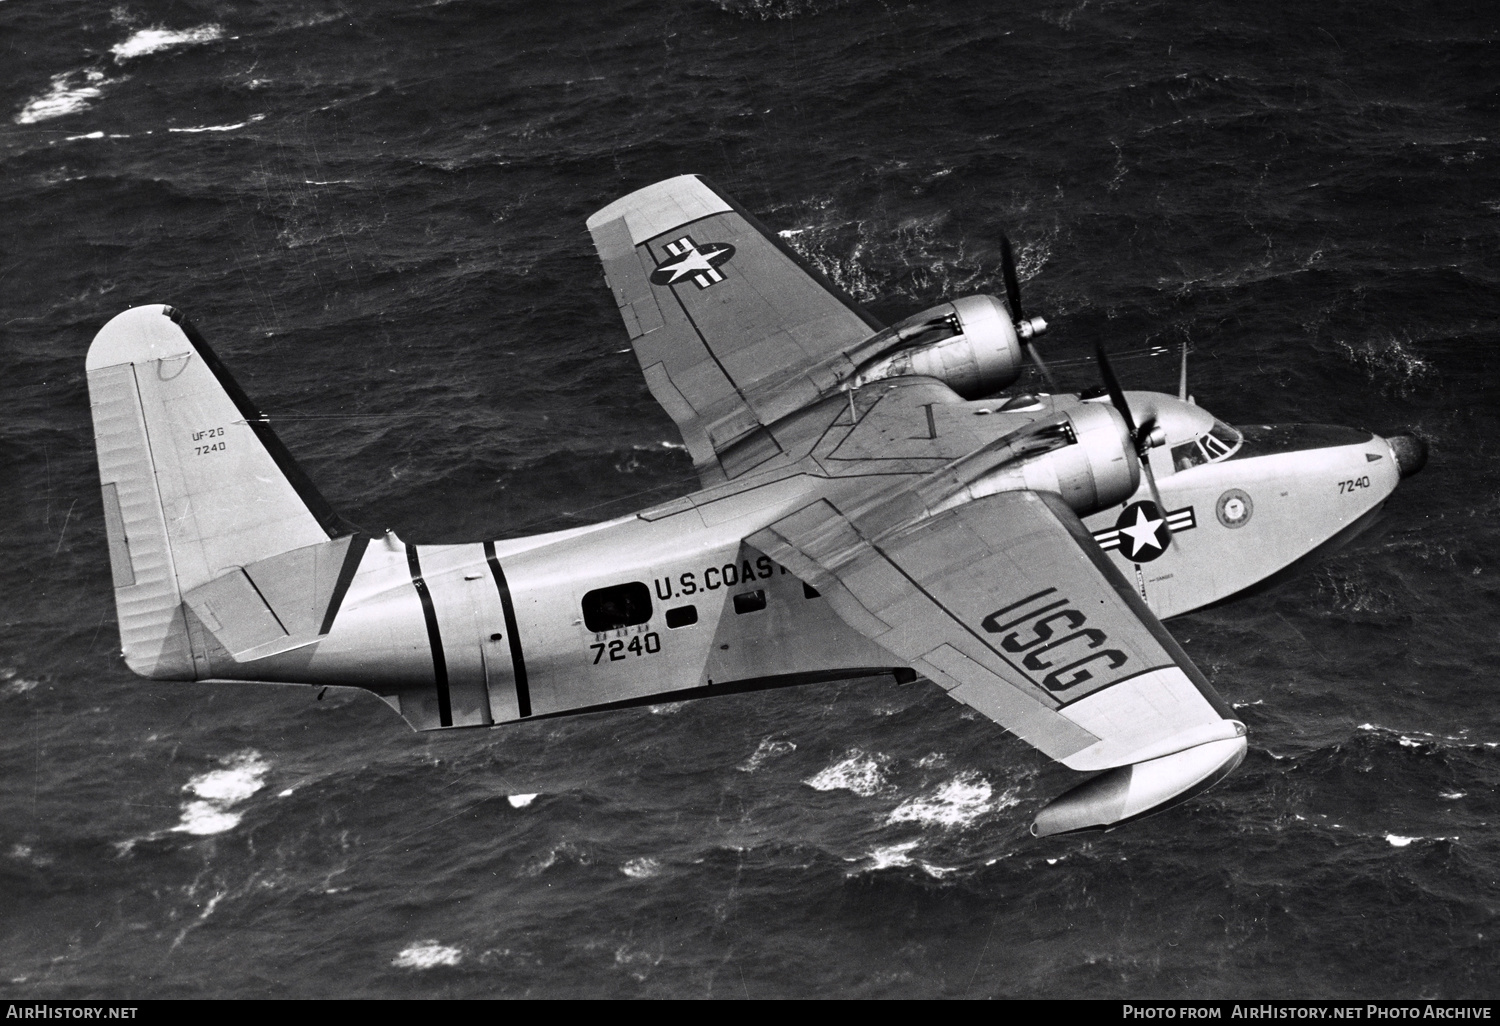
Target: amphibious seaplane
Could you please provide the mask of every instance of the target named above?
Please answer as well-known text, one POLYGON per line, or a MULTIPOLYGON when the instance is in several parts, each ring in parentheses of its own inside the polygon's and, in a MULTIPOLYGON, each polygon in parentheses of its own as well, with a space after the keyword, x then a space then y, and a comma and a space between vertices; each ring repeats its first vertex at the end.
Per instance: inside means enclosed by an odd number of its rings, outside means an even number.
POLYGON ((539 536, 424 546, 359 531, 332 511, 189 321, 168 305, 133 307, 110 320, 91 343, 87 369, 123 657, 134 672, 156 679, 350 685, 376 692, 417 730, 469 727, 872 673, 926 679, 1067 767, 1096 774, 1042 808, 1030 828, 1038 835, 1111 827, 1186 800, 1231 773, 1246 753, 1246 730, 1160 621, 1238 593, 1361 529, 1426 454, 1418 438, 1325 426, 1226 426, 1181 393, 1123 392, 1101 348, 1099 393, 1012 392, 1029 357, 1050 383, 1036 344, 1046 321, 1024 316, 1008 243, 1003 248, 1006 297, 964 296, 885 327, 706 179, 687 175, 642 188, 595 213, 587 223, 649 388, 680 429, 703 487, 628 517, 539 536))

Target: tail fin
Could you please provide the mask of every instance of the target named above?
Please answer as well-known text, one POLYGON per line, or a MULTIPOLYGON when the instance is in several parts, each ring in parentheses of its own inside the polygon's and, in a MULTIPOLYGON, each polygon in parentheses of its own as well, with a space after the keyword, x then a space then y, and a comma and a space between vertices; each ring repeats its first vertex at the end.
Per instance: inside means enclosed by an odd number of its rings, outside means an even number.
POLYGON ((299 636, 323 634, 321 601, 340 587, 350 531, 312 485, 195 329, 172 307, 155 305, 130 309, 112 319, 94 338, 86 363, 121 639, 126 663, 138 674, 165 679, 194 679, 206 675, 202 638, 194 639, 195 617, 235 659, 296 647, 299 636))

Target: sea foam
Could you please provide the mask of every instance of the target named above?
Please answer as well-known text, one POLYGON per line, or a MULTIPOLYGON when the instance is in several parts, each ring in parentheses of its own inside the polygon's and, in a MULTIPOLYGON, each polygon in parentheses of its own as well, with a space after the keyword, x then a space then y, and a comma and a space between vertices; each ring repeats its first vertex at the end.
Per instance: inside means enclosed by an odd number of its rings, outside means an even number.
POLYGON ((14 119, 17 124, 31 124, 79 112, 87 108, 90 102, 102 95, 105 75, 101 72, 92 69, 61 73, 52 77, 49 91, 28 101, 19 114, 14 119))
POLYGON ((754 753, 743 763, 737 768, 742 772, 753 772, 760 768, 767 761, 789 754, 797 748, 795 743, 771 737, 763 738, 754 753))
POLYGON ((182 788, 196 797, 183 805, 181 820, 172 831, 201 836, 222 833, 235 827, 242 820, 242 813, 233 811, 233 806, 240 804, 264 787, 269 765, 255 750, 246 750, 224 758, 222 767, 194 777, 182 788))
POLYGON ((186 127, 170 127, 166 130, 170 133, 179 133, 192 134, 212 132, 226 132, 233 131, 243 128, 252 123, 265 119, 264 113, 253 116, 245 121, 229 124, 186 127))
POLYGON ((463 953, 461 948, 442 945, 437 940, 430 939, 414 942, 396 955, 391 964, 396 968, 429 969, 442 966, 456 966, 462 961, 463 953))
POLYGON ((970 771, 959 775, 939 787, 933 795, 909 799, 891 812, 887 819, 888 824, 911 822, 949 829, 968 825, 986 813, 1016 804, 1013 791, 1007 791, 997 800, 993 800, 993 788, 979 773, 970 771))
POLYGON ((647 857, 641 857, 627 861, 621 868, 621 872, 628 877, 638 879, 647 878, 657 875, 661 870, 661 865, 658 860, 647 857))
POLYGON ((224 32, 220 26, 210 24, 184 30, 174 30, 162 28, 151 28, 138 30, 127 39, 111 48, 111 52, 120 62, 175 47, 211 42, 222 38, 224 32))
POLYGON ((826 768, 802 783, 821 791, 846 789, 864 797, 871 797, 883 789, 886 783, 883 770, 887 757, 879 755, 871 756, 855 748, 840 762, 826 768))

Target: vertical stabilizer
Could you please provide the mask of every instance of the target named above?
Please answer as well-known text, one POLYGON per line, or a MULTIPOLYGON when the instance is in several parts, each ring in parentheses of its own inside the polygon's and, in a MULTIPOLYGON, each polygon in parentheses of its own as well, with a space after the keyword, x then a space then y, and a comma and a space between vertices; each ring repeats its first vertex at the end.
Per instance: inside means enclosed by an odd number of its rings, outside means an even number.
POLYGON ((169 306, 135 307, 113 318, 93 340, 86 363, 116 600, 125 661, 136 673, 157 678, 192 679, 197 676, 183 603, 184 595, 251 564, 348 533, 191 325, 169 306))

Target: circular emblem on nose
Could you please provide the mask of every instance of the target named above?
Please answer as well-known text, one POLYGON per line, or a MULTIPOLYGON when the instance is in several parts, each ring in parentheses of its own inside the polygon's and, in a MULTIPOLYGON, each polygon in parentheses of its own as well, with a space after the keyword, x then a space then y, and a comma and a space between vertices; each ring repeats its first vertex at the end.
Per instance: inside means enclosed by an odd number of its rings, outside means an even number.
POLYGON ((1247 493, 1238 489, 1230 489, 1221 495, 1216 504, 1216 512, 1219 522, 1224 526, 1231 529, 1243 527, 1251 518, 1253 511, 1253 502, 1247 493))

